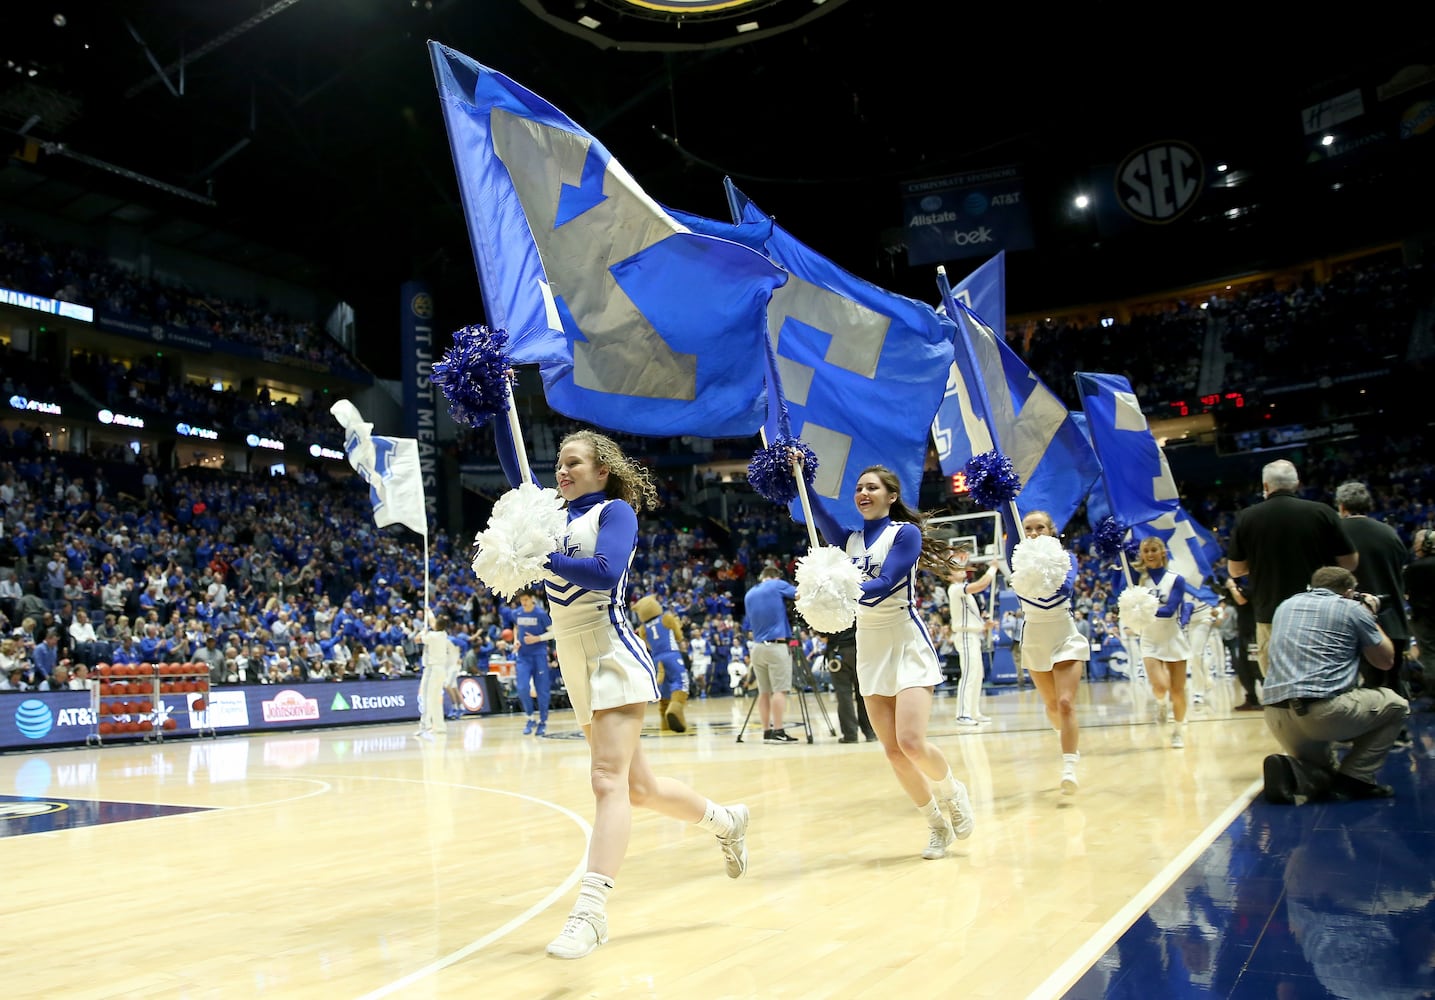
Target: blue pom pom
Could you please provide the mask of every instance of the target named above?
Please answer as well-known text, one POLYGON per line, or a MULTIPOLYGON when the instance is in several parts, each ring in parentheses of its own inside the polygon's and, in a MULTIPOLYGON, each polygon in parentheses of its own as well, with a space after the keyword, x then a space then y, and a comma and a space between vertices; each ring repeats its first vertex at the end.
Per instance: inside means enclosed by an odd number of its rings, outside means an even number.
POLYGON ((481 325, 465 327, 454 334, 452 345, 442 358, 432 366, 432 381, 448 400, 450 413, 456 422, 480 428, 495 416, 506 412, 510 389, 510 362, 506 353, 507 335, 503 330, 493 331, 481 325))
POLYGON ((996 509, 1013 500, 1022 489, 1022 484, 1011 461, 998 451, 994 450, 971 457, 964 467, 971 497, 981 506, 988 509, 996 509))
POLYGON ((787 505, 798 497, 798 489, 791 463, 791 453, 794 448, 802 454, 804 480, 810 488, 814 482, 819 461, 811 448, 799 440, 781 436, 771 445, 755 453, 748 467, 748 480, 758 494, 779 505, 787 505))
POLYGON ((1112 516, 1108 515, 1100 521, 1095 530, 1095 544, 1099 555, 1106 559, 1113 558, 1121 551, 1126 532, 1124 527, 1112 516))
POLYGON ((1133 537, 1124 542, 1119 548, 1125 552, 1128 563, 1134 567, 1140 565, 1140 556, 1139 556, 1141 540, 1133 537))

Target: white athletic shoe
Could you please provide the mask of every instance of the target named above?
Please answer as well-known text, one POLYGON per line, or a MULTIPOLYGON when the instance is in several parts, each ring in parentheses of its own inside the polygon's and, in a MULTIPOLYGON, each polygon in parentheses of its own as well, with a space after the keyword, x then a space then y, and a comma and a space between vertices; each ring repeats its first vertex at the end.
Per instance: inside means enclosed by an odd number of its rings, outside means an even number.
POLYGON ((546 954, 551 957, 563 959, 577 959, 589 955, 600 945, 608 941, 608 923, 605 914, 593 911, 575 912, 569 914, 561 933, 546 946, 546 954))
POLYGON ((977 719, 967 716, 958 716, 955 721, 957 726, 965 728, 975 728, 980 724, 977 719))
POLYGON ((971 835, 974 825, 974 815, 966 787, 958 781, 956 793, 952 798, 943 800, 943 804, 950 819, 954 835, 959 840, 967 839, 971 835))
POLYGON ((1173 729, 1171 740, 1171 747, 1179 749, 1185 746, 1183 730, 1179 727, 1173 729))
POLYGON ((726 807, 732 817, 732 829, 727 837, 717 837, 725 860, 725 868, 728 876, 735 879, 741 877, 745 872, 748 861, 748 855, 745 840, 750 818, 749 809, 744 805, 739 804, 726 807))
POLYGON ((981 725, 989 725, 993 723, 992 717, 979 713, 976 717, 977 723, 981 725))
POLYGON ((1078 788, 1078 781, 1076 775, 1076 768, 1075 763, 1064 763, 1061 774, 1060 785, 1062 793, 1066 795, 1071 795, 1075 794, 1078 788))
POLYGON ((921 854, 922 858, 928 860, 937 860, 945 857, 947 848, 955 838, 955 833, 944 815, 940 826, 930 828, 928 844, 921 854))

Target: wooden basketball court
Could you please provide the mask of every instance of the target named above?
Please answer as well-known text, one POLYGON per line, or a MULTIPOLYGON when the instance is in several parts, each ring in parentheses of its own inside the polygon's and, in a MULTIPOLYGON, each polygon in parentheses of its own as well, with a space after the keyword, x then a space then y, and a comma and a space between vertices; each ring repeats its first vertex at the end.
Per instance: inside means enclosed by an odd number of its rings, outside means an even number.
POLYGON ((992 726, 958 732, 950 697, 935 702, 933 735, 972 794, 977 829, 940 861, 923 861, 926 825, 901 792, 877 744, 839 745, 812 703, 815 744, 765 745, 756 721, 736 743, 747 700, 694 701, 688 735, 657 735, 655 707, 644 745, 659 773, 681 778, 709 797, 751 806, 749 873, 730 881, 713 836, 651 813, 637 814, 629 854, 609 906, 611 941, 585 960, 564 963, 543 955, 576 895, 592 813, 585 748, 569 711, 552 715, 547 738, 524 737, 521 716, 450 722, 448 737, 421 743, 410 725, 178 741, 0 757, 0 795, 53 807, 47 815, 0 821, 7 849, 7 994, 12 997, 811 997, 1060 996, 1256 793, 1262 757, 1275 746, 1258 713, 1230 713, 1232 681, 1212 683, 1211 705, 1192 710, 1182 751, 1154 723, 1144 682, 1083 684, 1081 788, 1074 798, 1060 795, 1058 743, 1031 688, 987 696, 992 726))

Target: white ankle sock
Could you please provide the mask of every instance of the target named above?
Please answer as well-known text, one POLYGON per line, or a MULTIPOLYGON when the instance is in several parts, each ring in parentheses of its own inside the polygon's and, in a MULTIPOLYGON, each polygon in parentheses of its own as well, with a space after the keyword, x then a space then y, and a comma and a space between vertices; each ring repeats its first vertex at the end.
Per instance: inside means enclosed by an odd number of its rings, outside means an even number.
POLYGON ((709 800, 706 805, 705 815, 696 824, 700 828, 721 837, 731 834, 733 824, 732 817, 727 808, 709 800))
POLYGON ((1068 765, 1073 767, 1079 762, 1080 756, 1080 752, 1075 752, 1073 753, 1063 753, 1063 761, 1064 765, 1068 765))
POLYGON ((931 798, 925 805, 918 807, 926 819, 930 828, 940 828, 945 822, 944 816, 935 798, 931 798))
POLYGON ((579 895, 574 907, 574 912, 586 912, 605 913, 607 895, 614 888, 614 881, 609 877, 600 873, 588 872, 581 878, 579 895))
POLYGON ((949 768, 945 776, 935 783, 938 793, 942 797, 948 799, 955 797, 959 788, 961 787, 961 783, 956 780, 954 775, 950 768, 949 768))

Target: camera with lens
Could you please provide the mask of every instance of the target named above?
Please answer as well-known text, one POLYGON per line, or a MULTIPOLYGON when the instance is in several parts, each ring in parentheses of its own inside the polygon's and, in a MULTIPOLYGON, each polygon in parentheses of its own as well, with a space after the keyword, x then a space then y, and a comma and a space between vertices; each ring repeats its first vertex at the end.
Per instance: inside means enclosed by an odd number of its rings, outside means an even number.
POLYGON ((1388 595, 1378 595, 1356 591, 1353 591, 1346 595, 1348 598, 1356 601, 1364 605, 1374 614, 1379 615, 1384 600, 1388 598, 1388 595))

